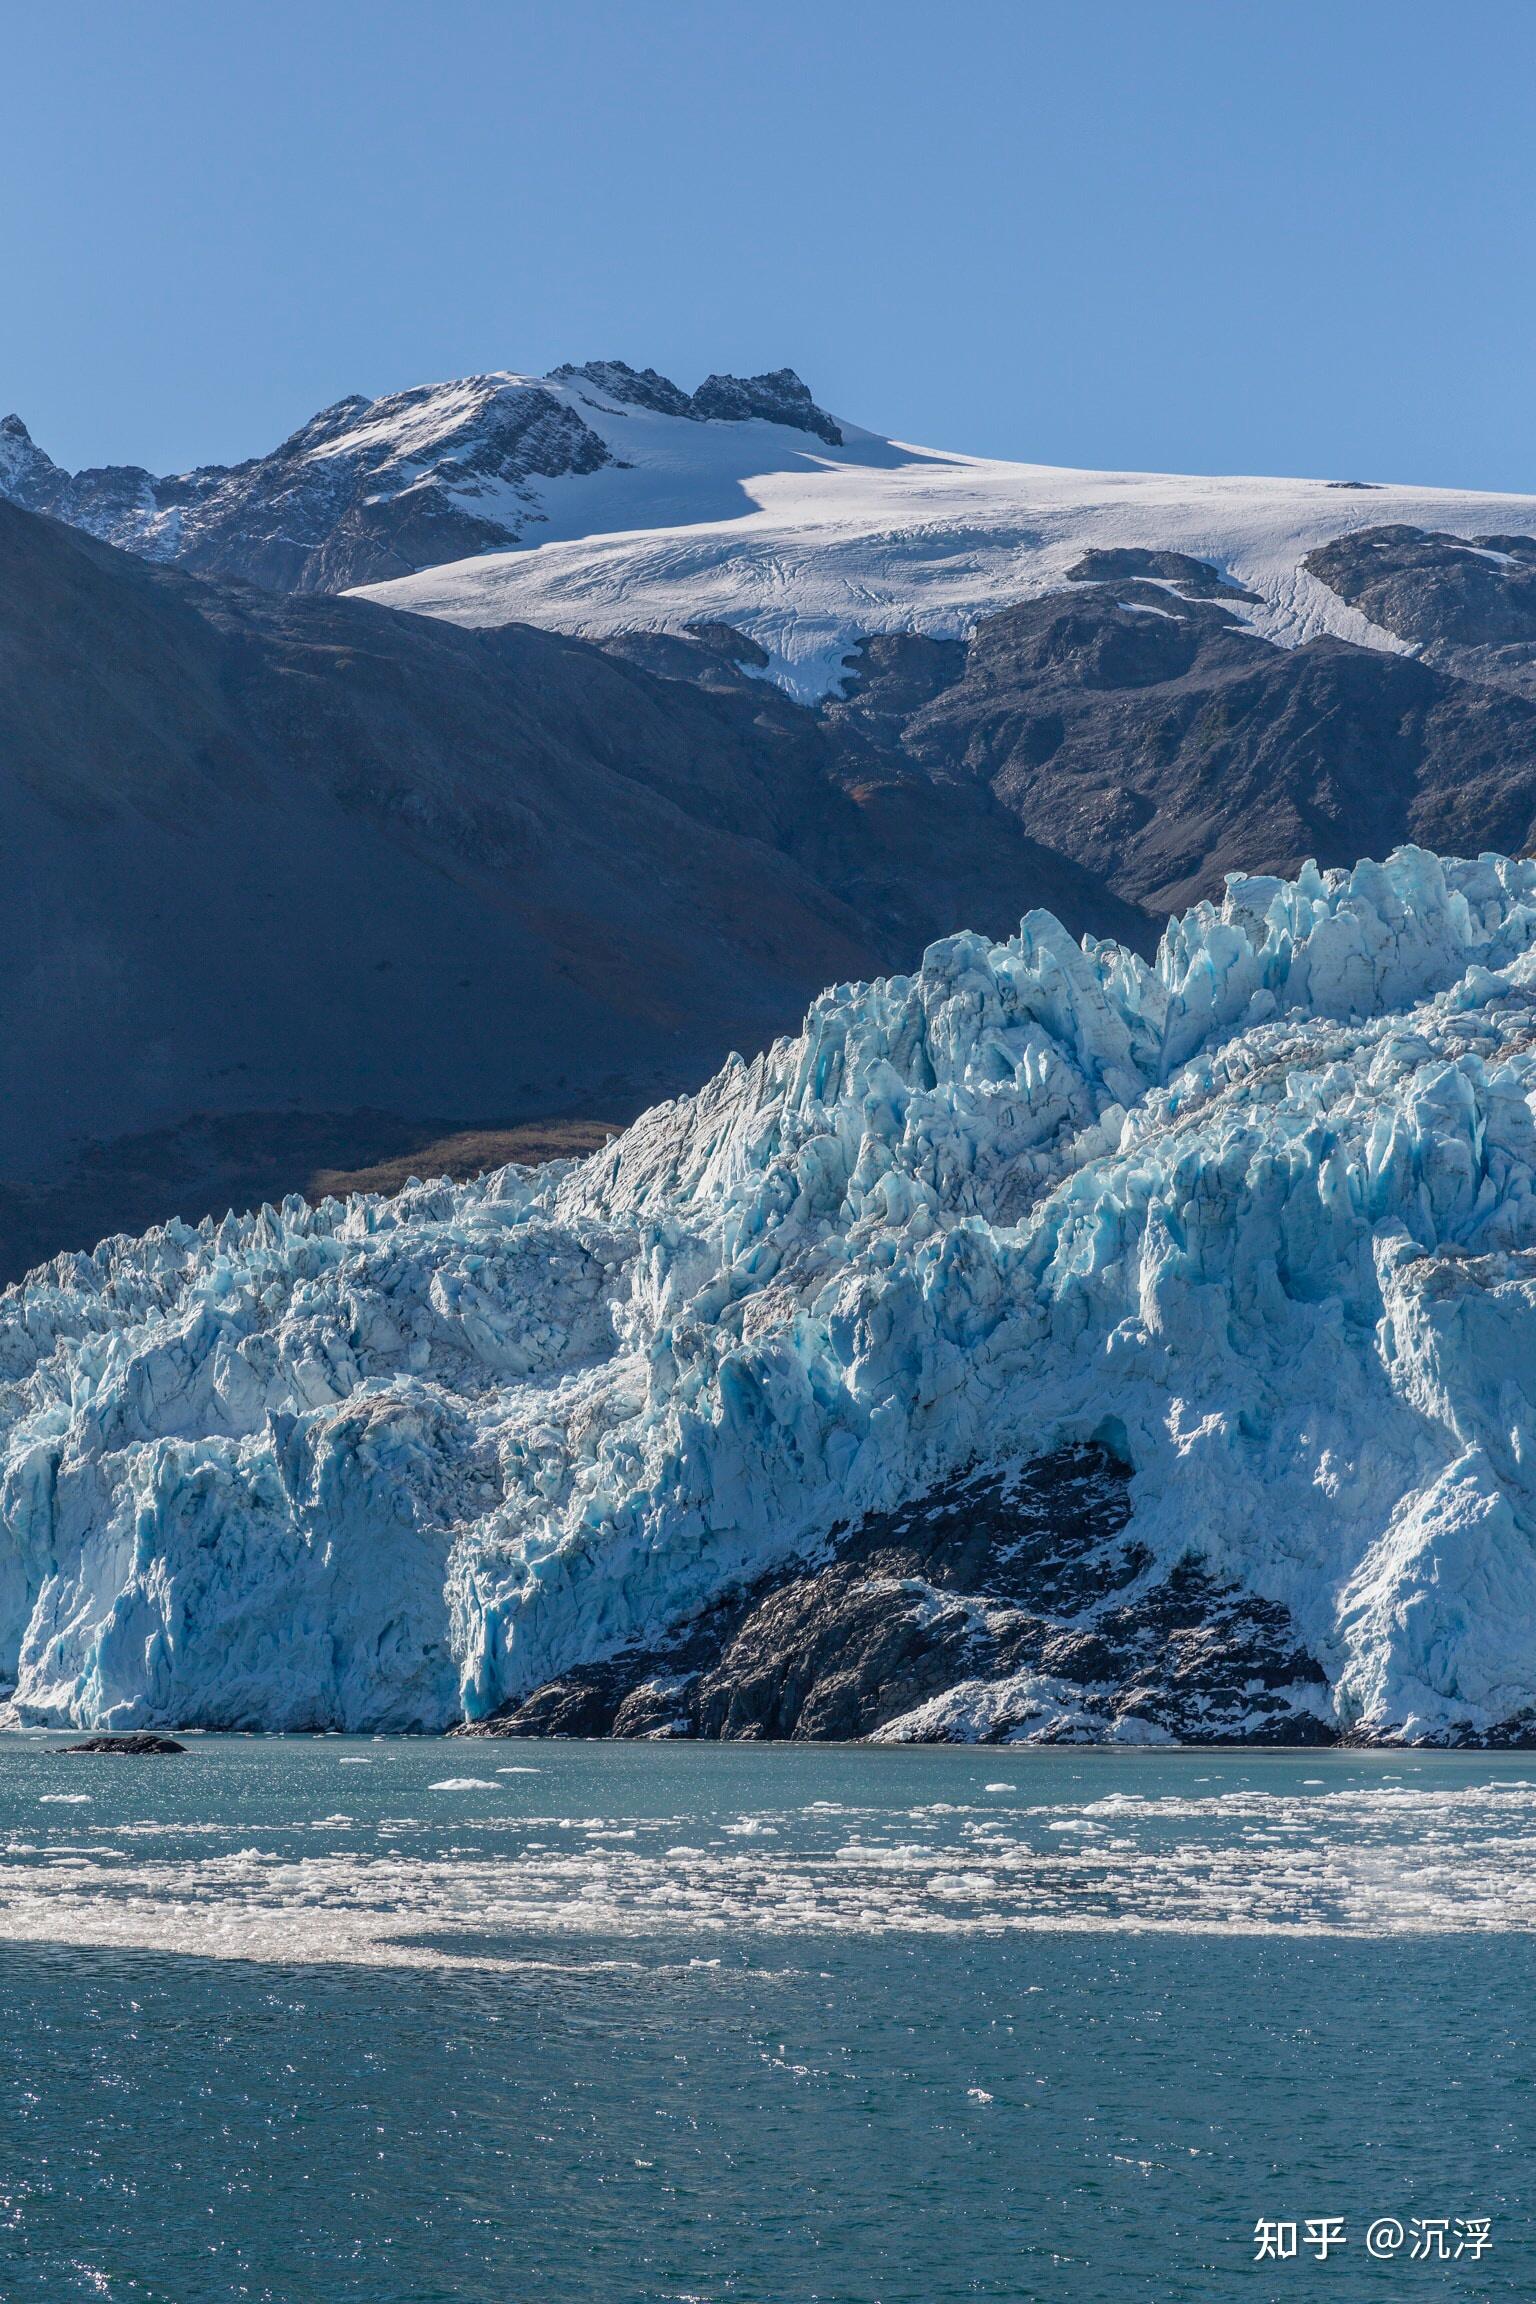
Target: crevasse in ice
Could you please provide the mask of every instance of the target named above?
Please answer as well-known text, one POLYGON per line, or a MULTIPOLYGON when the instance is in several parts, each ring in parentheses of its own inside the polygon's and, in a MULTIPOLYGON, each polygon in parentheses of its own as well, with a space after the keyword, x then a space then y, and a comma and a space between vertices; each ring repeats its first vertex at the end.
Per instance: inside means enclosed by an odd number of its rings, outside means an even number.
POLYGON ((1160 1566, 1191 1550, 1291 1613, 1328 1675, 1337 1721, 1420 1734, 1494 1727, 1536 1700, 1536 867, 1494 856, 1450 862, 1411 848, 1348 873, 1241 879, 1170 927, 1154 966, 1033 913, 1006 944, 963 933, 932 947, 915 975, 823 994, 800 1035, 650 1114, 588 1162, 161 1230, 46 1266, 0 1299, 0 1665, 23 1721, 399 1728, 479 1716, 561 1668, 658 1634, 729 1583, 802 1552, 836 1523, 913 1498, 959 1467, 1105 1438, 1133 1465, 1134 1531, 1160 1566))

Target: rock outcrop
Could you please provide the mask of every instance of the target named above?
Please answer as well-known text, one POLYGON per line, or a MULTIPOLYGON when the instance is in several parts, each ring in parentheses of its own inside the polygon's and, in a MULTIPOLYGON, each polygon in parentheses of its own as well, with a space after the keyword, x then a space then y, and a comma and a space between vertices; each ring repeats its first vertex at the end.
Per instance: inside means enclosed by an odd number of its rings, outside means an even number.
POLYGON ((1197 1553, 1160 1570, 1130 1533, 1129 1471, 1101 1446, 1071 1448, 1012 1471, 964 1475, 909 1505, 833 1535, 822 1557, 722 1600, 660 1643, 571 1670, 464 1733, 499 1736, 935 1742, 1090 1741, 1313 1743, 1334 1741, 1323 1669, 1299 1648, 1286 1610, 1211 1576, 1197 1553))

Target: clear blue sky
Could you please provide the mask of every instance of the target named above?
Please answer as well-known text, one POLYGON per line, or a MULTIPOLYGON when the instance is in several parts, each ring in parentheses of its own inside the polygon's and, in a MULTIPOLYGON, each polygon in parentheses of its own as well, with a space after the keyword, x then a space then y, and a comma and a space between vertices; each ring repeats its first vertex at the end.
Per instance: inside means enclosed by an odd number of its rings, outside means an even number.
POLYGON ((672 0, 71 0, 59 10, 0 0, 5 99, 1 146, 0 397, 62 462, 143 461, 160 470, 260 451, 324 402, 457 373, 617 355, 694 385, 706 371, 792 364, 838 413, 919 442, 1067 463, 1306 473, 1536 489, 1536 0, 672 0))

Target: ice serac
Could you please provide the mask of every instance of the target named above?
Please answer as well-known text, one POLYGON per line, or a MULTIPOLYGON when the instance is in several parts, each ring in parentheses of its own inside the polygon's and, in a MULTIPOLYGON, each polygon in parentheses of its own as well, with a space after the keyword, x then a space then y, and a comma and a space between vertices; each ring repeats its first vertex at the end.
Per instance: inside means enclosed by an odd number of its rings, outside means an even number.
MULTIPOLYGON (((564 1671, 651 1641, 722 1596, 962 1474, 1095 1445, 1129 1468, 1129 1528, 1148 1587, 1185 1568, 1284 1617, 1325 1676, 1315 1700, 1331 1728, 1436 1739, 1519 1735, 1536 1703, 1536 863, 1405 851, 1345 873, 1242 879, 1171 926, 1153 965, 1033 913, 1005 944, 961 934, 932 947, 914 976, 827 991, 796 1038, 646 1116, 585 1164, 167 1229, 44 1268, 0 1300, 0 1658, 21 1718, 116 1730, 179 1723, 428 1728, 485 1716, 564 1671)), ((951 1733, 999 1713, 976 1702, 950 1708, 951 1733)))

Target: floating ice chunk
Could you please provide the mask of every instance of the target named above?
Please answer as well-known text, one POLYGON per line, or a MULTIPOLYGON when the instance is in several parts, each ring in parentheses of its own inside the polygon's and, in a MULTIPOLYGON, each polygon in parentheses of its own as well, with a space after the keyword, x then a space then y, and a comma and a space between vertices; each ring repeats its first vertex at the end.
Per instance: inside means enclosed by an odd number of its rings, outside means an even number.
POLYGON ((428 1788, 437 1791, 464 1791, 482 1789, 498 1789, 494 1780, 469 1777, 454 1777, 432 1783, 428 1788))

